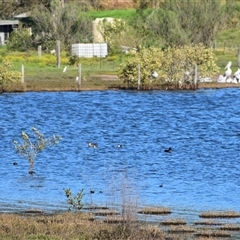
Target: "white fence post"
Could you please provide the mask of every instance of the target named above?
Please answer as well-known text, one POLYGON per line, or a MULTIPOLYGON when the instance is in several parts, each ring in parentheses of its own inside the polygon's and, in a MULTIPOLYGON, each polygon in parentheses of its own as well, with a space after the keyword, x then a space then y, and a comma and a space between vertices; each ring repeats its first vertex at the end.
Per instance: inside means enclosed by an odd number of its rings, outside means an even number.
POLYGON ((24 65, 22 63, 22 69, 21 67, 22 73, 22 83, 24 83, 24 65))
POLYGON ((78 92, 80 90, 81 84, 81 64, 78 64, 78 92))

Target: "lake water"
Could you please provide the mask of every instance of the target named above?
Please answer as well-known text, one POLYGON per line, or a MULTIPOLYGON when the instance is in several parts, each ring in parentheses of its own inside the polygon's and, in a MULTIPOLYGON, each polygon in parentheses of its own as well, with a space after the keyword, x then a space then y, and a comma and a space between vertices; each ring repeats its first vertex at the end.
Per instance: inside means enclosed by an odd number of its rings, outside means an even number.
POLYGON ((0 211, 8 211, 32 208, 40 208, 46 210, 66 209, 66 198, 63 188, 70 188, 75 196, 79 190, 84 189, 83 204, 93 204, 102 205, 121 204, 125 201, 137 202, 139 206, 153 205, 170 207, 180 211, 231 210, 240 211, 240 101, 240 89, 214 89, 191 91, 151 91, 147 92, 125 91, 44 92, 40 93, 30 92, 19 94, 0 94, 0 151, 1 155, 0 168, 0 211), (37 128, 47 137, 53 134, 61 135, 63 139, 56 146, 46 149, 37 156, 35 163, 35 175, 28 175, 28 161, 15 153, 13 139, 21 141, 20 134, 22 130, 30 134, 33 126, 37 128), (98 148, 89 147, 88 142, 98 143, 98 148), (170 147, 172 148, 172 154, 163 151, 170 147), (17 167, 12 163, 17 162, 17 167), (89 193, 94 190, 94 194, 89 193), (118 148, 119 143, 122 147, 118 148))

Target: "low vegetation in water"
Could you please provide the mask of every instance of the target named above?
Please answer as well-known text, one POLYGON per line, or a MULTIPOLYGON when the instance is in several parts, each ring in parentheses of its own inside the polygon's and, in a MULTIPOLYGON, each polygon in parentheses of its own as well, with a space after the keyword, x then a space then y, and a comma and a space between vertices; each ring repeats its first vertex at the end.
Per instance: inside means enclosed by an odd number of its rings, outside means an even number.
POLYGON ((35 136, 31 136, 26 133, 27 132, 22 131, 21 133, 22 143, 20 143, 16 140, 13 141, 14 146, 17 154, 18 154, 24 158, 29 162, 29 174, 34 174, 34 168, 35 158, 37 157, 38 153, 49 147, 56 145, 60 141, 61 137, 62 136, 58 136, 54 135, 53 136, 48 138, 44 137, 44 135, 34 127, 32 127, 32 130, 35 136))
POLYGON ((239 212, 231 211, 208 211, 206 212, 202 212, 199 216, 199 217, 204 218, 240 218, 240 214, 239 212))

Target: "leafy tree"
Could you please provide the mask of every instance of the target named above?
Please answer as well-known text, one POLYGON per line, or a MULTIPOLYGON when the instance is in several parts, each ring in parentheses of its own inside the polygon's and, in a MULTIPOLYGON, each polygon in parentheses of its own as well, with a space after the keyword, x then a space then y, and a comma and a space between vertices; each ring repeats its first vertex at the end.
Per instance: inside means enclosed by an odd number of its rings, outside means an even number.
POLYGON ((107 42, 109 46, 110 51, 113 52, 118 52, 122 50, 121 46, 127 46, 131 48, 137 46, 141 39, 141 36, 138 36, 137 33, 134 28, 122 20, 120 19, 114 19, 113 22, 109 22, 105 19, 101 22, 99 22, 99 26, 98 24, 99 29, 103 36, 105 42, 107 42))
POLYGON ((154 11, 148 16, 146 24, 148 29, 153 32, 157 36, 163 36, 167 45, 178 45, 195 44, 202 43, 206 46, 210 46, 215 39, 219 31, 224 24, 228 16, 229 10, 227 6, 231 6, 227 1, 226 5, 222 5, 220 0, 201 0, 203 1, 195 0, 186 0, 182 1, 174 0, 165 0, 160 9, 154 11))
POLYGON ((30 11, 35 7, 40 4, 44 5, 44 6, 49 8, 51 0, 26 0, 0 0, 0 19, 12 19, 14 15, 16 15, 21 14, 21 13, 30 11))
POLYGON ((17 142, 19 141, 14 140, 13 142, 17 153, 21 155, 23 157, 28 160, 30 166, 29 169, 29 174, 33 174, 35 172, 33 171, 35 159, 38 153, 42 151, 46 148, 58 144, 61 138, 62 137, 53 135, 53 136, 49 138, 45 138, 43 134, 38 131, 34 126, 32 129, 34 133, 34 135, 36 139, 32 140, 26 132, 22 131, 21 136, 23 143, 21 144, 17 142))
POLYGON ((21 51, 23 52, 29 49, 32 44, 32 39, 29 32, 27 28, 23 28, 21 24, 20 23, 17 31, 13 31, 10 36, 7 42, 7 46, 8 50, 17 51, 21 51))
POLYGON ((86 16, 84 12, 74 3, 70 3, 60 4, 59 1, 52 1, 51 4, 50 9, 48 9, 43 5, 38 6, 32 13, 32 18, 36 25, 33 30, 35 37, 39 44, 44 45, 46 42, 60 40, 62 44, 65 48, 70 49, 72 43, 81 42, 92 42, 92 22, 90 18, 86 16))

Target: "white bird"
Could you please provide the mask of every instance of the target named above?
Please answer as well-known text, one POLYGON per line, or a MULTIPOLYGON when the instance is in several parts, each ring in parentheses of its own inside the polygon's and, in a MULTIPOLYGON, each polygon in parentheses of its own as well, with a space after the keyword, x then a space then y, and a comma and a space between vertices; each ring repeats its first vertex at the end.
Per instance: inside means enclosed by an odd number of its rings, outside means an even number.
POLYGON ((240 68, 238 68, 238 70, 234 73, 233 78, 235 80, 239 83, 240 77, 240 68))
POLYGON ((217 78, 217 82, 225 83, 226 81, 226 77, 222 75, 219 75, 218 80, 217 78))
POLYGON ((63 70, 63 72, 66 72, 67 68, 67 66, 65 66, 63 70))
POLYGON ((77 83, 79 79, 77 75, 76 79, 77 83))
POLYGON ((151 76, 156 79, 158 77, 158 73, 154 70, 154 72, 153 70, 151 76))
POLYGON ((232 71, 230 67, 231 67, 232 63, 233 62, 229 61, 225 68, 226 70, 223 76, 226 77, 226 80, 231 77, 232 71))

